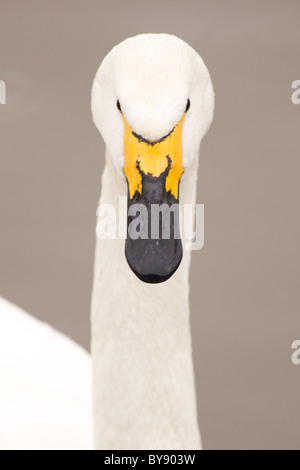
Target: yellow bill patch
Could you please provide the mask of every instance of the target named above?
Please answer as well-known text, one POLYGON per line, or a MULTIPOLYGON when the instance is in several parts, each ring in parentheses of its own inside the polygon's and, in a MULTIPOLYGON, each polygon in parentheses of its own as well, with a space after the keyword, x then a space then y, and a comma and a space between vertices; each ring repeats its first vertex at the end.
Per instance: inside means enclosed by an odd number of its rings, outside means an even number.
POLYGON ((142 193, 142 177, 141 172, 147 175, 149 174, 154 177, 159 177, 167 168, 169 163, 167 156, 171 161, 171 166, 166 181, 165 188, 166 192, 170 192, 178 200, 179 182, 184 170, 182 164, 182 128, 186 112, 178 124, 168 136, 155 143, 150 143, 138 136, 134 134, 123 115, 125 129, 124 136, 124 148, 125 162, 124 171, 128 181, 130 197, 131 200, 136 192, 142 193))

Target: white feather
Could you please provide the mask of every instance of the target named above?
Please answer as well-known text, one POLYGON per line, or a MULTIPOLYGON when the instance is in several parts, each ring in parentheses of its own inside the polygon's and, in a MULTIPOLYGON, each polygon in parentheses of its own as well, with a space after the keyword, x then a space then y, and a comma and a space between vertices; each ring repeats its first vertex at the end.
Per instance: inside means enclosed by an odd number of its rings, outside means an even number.
POLYGON ((65 450, 88 449, 93 448, 92 439, 91 388, 90 357, 81 347, 49 326, 35 319, 14 305, 0 298, 0 450, 65 450))

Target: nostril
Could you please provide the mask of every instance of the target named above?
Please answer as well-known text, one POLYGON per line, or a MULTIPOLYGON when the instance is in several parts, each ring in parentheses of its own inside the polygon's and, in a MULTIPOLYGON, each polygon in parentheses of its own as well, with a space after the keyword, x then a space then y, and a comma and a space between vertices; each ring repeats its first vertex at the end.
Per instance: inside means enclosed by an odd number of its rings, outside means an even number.
POLYGON ((121 105, 119 99, 118 99, 116 103, 116 105, 119 111, 122 112, 121 105))

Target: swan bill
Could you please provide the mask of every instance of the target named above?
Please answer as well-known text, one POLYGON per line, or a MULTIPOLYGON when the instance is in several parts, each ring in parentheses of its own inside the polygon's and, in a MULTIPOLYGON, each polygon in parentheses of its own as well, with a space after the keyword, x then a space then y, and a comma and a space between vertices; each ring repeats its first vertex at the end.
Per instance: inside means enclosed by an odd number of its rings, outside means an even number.
POLYGON ((128 214, 127 237, 125 247, 125 253, 127 261, 130 267, 140 280, 151 284, 165 282, 173 275, 180 265, 183 256, 182 243, 180 237, 180 226, 179 219, 180 213, 178 201, 174 198, 170 192, 164 192, 166 172, 158 178, 154 178, 148 175, 143 175, 142 181, 143 185, 142 195, 137 192, 131 200, 128 194, 128 214))
POLYGON ((128 220, 127 237, 125 247, 125 256, 130 267, 140 280, 153 284, 167 281, 177 270, 182 260, 183 252, 180 234, 179 186, 181 177, 183 173, 182 158, 182 128, 186 112, 179 123, 170 133, 159 140, 154 142, 148 141, 133 131, 123 116, 125 131, 125 144, 124 149, 125 161, 124 172, 126 176, 128 185, 128 220))

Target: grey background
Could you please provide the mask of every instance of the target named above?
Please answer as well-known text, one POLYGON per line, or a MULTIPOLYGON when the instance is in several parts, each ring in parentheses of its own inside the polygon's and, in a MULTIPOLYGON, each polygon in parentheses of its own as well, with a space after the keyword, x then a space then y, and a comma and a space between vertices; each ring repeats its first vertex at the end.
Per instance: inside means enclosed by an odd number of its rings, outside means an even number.
POLYGON ((7 105, 0 105, 0 294, 89 348, 89 310, 93 263, 95 215, 104 160, 104 146, 92 122, 90 111, 90 91, 93 77, 102 59, 111 48, 125 38, 143 32, 166 32, 175 34, 187 41, 202 55, 212 75, 216 93, 216 112, 213 127, 202 145, 198 199, 206 208, 206 242, 203 250, 194 254, 191 279, 192 324, 201 431, 206 449, 300 449, 300 368, 291 364, 291 342, 300 338, 299 249, 299 134, 300 108, 291 104, 291 82, 300 78, 299 56, 300 36, 299 20, 300 4, 298 0, 150 1, 65 1, 0 0, 0 78, 7 83, 7 105))

